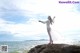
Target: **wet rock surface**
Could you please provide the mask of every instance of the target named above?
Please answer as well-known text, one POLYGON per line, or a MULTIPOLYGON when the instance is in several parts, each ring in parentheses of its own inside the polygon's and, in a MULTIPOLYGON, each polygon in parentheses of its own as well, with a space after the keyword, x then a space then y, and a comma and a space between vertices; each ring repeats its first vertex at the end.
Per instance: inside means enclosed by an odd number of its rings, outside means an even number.
POLYGON ((73 45, 61 44, 44 44, 42 45, 38 45, 33 48, 30 49, 28 53, 80 53, 80 46, 73 45))

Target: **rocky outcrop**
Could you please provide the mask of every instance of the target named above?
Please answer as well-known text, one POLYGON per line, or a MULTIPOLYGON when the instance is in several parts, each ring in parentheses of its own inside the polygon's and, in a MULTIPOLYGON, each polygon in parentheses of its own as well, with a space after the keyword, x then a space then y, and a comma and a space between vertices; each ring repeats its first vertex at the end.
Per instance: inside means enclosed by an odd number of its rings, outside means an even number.
POLYGON ((30 49, 28 53, 80 53, 80 46, 73 45, 61 44, 45 44, 43 45, 38 45, 33 48, 30 49))

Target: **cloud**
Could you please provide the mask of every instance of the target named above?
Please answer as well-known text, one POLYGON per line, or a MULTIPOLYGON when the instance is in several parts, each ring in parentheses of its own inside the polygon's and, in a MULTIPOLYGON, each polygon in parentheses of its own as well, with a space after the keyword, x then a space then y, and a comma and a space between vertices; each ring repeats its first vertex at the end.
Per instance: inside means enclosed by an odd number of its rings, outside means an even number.
POLYGON ((58 14, 59 15, 60 13, 65 12, 72 10, 73 11, 72 8, 75 6, 73 4, 59 4, 58 0, 47 0, 47 1, 46 0, 30 0, 30 1, 29 0, 24 0, 24 1, 16 1, 16 3, 15 4, 17 4, 16 6, 20 9, 22 9, 22 10, 28 10, 28 11, 32 11, 36 13, 43 13, 48 15, 55 15, 58 14), (56 4, 58 4, 56 5, 56 4), (64 9, 66 9, 64 10, 64 9), (20 3, 21 3, 21 4, 20 3), (65 11, 66 10, 66 11, 65 11))
MULTIPOLYGON (((53 17, 54 16, 56 16, 54 25, 51 27, 53 27, 53 31, 56 31, 57 34, 62 33, 60 34, 65 36, 63 37, 69 37, 69 35, 72 35, 67 31, 71 31, 70 33, 72 32, 73 35, 75 33, 73 32, 75 28, 77 31, 80 29, 80 18, 79 18, 80 16, 78 12, 76 12, 75 4, 59 4, 57 0, 46 0, 48 1, 44 0, 7 0, 9 1, 3 0, 5 1, 0 2, 1 6, 0 4, 0 31, 10 32, 12 35, 10 35, 17 38, 17 37, 21 38, 18 40, 23 39, 30 39, 28 38, 33 39, 38 39, 43 38, 44 35, 47 39, 46 35, 48 35, 46 29, 46 25, 38 22, 38 20, 43 20, 43 21, 47 20, 47 16, 50 15, 53 17)), ((79 36, 79 33, 78 34, 79 36)))
MULTIPOLYGON (((79 4, 74 7, 76 7, 75 9, 79 14, 80 12, 80 4, 79 4)), ((79 0, 79 1, 80 1, 80 0, 79 0)))
POLYGON ((16 23, 24 23, 28 20, 25 20, 29 18, 27 16, 27 18, 19 13, 20 12, 6 12, 2 15, 2 19, 4 19, 4 20, 16 23))
MULTIPOLYGON (((29 38, 31 39, 35 39, 36 38, 37 39, 41 37, 37 37, 34 35, 38 35, 42 34, 41 31, 44 33, 43 31, 45 30, 41 30, 44 28, 42 24, 38 23, 38 18, 40 19, 42 18, 40 18, 42 16, 43 17, 45 18, 45 15, 41 14, 36 14, 32 12, 26 10, 20 9, 15 6, 14 2, 12 2, 8 0, 10 3, 9 3, 6 1, 2 1, 0 8, 0 14, 1 12, 0 21, 0 31, 6 32, 5 34, 4 32, 4 34, 8 36, 9 37, 15 37, 15 40, 21 40, 19 39, 23 40, 27 39, 25 38, 26 36, 28 40, 29 38), (6 33, 8 32, 10 32, 10 35, 11 34, 13 34, 9 36, 9 34, 9 33, 7 34, 6 33), (33 38, 31 38, 29 37, 33 36, 33 38), (40 17, 39 18, 38 15, 39 17, 40 15, 40 17), (41 29, 40 27, 41 25, 41 29)), ((6 38, 6 36, 3 37, 7 39, 9 38, 6 38)), ((1 33, 3 32, 0 32, 1 33)))
POLYGON ((33 18, 34 19, 30 19, 29 22, 29 24, 6 24, 6 21, 5 21, 0 24, 1 25, 0 28, 3 30, 0 30, 1 31, 9 32, 14 35, 11 36, 14 36, 15 38, 18 37, 23 38, 27 37, 25 38, 34 36, 34 38, 39 35, 45 33, 46 35, 45 31, 46 33, 45 25, 42 24, 37 21, 39 20, 37 20, 33 18))
MULTIPOLYGON (((7 1, 2 1, 2 3, 0 7, 0 14, 1 14, 0 18, 4 19, 4 20, 16 23, 24 23, 29 19, 26 15, 26 18, 19 9, 10 1, 9 0, 7 1), (9 3, 7 2, 9 1, 9 3)), ((27 12, 27 11, 26 10, 26 12, 27 12)))

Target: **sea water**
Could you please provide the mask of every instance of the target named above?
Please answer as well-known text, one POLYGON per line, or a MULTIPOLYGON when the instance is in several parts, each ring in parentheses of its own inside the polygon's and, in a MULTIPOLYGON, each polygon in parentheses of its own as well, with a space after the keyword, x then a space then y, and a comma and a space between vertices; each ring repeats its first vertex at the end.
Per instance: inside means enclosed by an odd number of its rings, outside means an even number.
MULTIPOLYGON (((33 47, 37 45, 44 44, 48 43, 48 41, 39 41, 29 40, 27 41, 2 41, 0 42, 0 46, 3 45, 8 45, 8 53, 13 53, 11 52, 18 51, 20 53, 24 50, 28 50, 33 47)), ((2 53, 2 52, 1 51, 1 53, 2 53)))

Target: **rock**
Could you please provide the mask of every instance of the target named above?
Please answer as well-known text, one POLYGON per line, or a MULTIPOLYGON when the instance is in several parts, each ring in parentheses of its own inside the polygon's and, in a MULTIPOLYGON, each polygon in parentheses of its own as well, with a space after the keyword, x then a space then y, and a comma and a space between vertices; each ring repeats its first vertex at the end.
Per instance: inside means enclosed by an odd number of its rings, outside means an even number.
POLYGON ((80 46, 73 45, 61 44, 44 44, 42 45, 38 45, 33 48, 30 49, 28 53, 80 53, 80 46))

